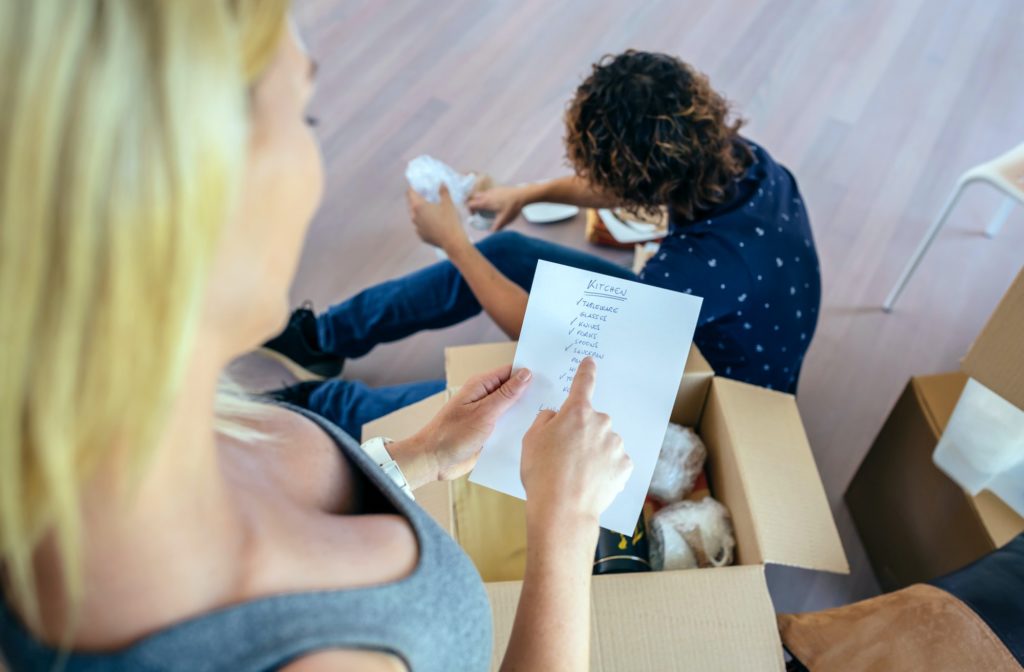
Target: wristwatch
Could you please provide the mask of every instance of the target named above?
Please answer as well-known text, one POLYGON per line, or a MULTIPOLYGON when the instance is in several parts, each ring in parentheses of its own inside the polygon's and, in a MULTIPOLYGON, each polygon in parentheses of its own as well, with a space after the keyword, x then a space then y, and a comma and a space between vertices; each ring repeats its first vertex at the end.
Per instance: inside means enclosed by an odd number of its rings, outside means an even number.
POLYGON ((391 438, 377 436, 372 438, 360 445, 362 449, 382 470, 389 479, 393 482, 411 499, 416 500, 406 478, 398 465, 387 451, 386 446, 394 442, 391 438))

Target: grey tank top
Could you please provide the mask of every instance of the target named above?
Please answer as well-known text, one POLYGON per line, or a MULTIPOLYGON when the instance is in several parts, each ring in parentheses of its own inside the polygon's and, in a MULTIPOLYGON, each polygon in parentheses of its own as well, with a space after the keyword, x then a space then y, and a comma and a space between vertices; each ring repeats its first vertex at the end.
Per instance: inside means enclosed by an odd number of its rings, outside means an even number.
MULTIPOLYGON (((272 670, 312 652, 330 649, 360 649, 386 652, 399 656, 413 672, 483 671, 489 669, 492 646, 492 621, 488 599, 477 570, 451 537, 382 473, 352 438, 324 418, 297 407, 280 404, 313 420, 334 440, 345 457, 367 479, 363 489, 369 500, 381 495, 381 502, 408 519, 419 543, 419 562, 411 574, 402 580, 378 586, 274 595, 249 601, 190 618, 144 638, 124 649, 101 653, 69 652, 60 668, 69 672, 190 670, 195 672, 229 670, 234 672, 272 670)), ((61 652, 36 640, 0 596, 0 650, 11 670, 51 670, 60 664, 61 652)))

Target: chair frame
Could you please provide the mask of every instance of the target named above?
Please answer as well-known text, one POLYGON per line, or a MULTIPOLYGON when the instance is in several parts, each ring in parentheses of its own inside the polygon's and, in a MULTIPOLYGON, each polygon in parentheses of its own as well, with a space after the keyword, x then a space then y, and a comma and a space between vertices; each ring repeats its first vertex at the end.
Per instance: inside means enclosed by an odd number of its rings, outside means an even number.
POLYGON ((960 177, 953 192, 942 209, 938 217, 930 226, 883 304, 883 311, 890 313, 925 254, 953 211, 966 187, 973 183, 982 182, 986 183, 1003 193, 1005 197, 985 230, 985 235, 989 238, 994 238, 1001 229, 1009 215, 1017 204, 1024 205, 1024 142, 1008 152, 990 161, 971 168, 960 177))

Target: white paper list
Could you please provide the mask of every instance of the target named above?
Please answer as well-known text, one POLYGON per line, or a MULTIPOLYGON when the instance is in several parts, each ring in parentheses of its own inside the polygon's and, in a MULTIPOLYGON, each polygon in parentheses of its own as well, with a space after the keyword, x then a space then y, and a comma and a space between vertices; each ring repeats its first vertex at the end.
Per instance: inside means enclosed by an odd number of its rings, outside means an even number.
POLYGON ((617 532, 631 534, 640 514, 682 376, 702 302, 702 298, 547 262, 539 261, 512 368, 530 368, 534 377, 525 395, 498 422, 471 475, 471 481, 520 498, 526 498, 519 474, 522 440, 541 408, 558 410, 568 394, 577 366, 588 355, 597 363, 597 381, 592 400, 594 408, 611 416, 613 428, 622 438, 635 467, 628 484, 601 517, 601 526, 617 532))

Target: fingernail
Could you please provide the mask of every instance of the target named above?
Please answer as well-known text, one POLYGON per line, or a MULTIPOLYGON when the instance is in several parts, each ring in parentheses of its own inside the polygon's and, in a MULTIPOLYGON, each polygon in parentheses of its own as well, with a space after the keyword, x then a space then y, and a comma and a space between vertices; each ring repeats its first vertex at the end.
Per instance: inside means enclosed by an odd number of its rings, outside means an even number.
POLYGON ((532 372, 528 369, 524 368, 517 371, 516 377, 519 381, 524 382, 529 381, 532 377, 532 372))

